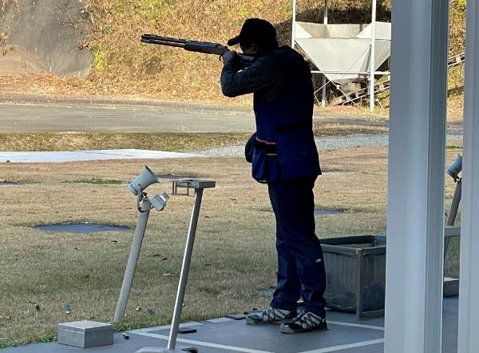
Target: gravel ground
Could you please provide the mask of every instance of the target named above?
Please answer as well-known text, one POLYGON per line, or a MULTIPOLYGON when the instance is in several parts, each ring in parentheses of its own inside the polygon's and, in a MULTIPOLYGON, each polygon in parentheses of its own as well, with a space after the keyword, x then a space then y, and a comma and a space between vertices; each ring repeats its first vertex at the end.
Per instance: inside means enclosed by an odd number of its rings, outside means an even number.
MULTIPOLYGON (((388 142, 388 135, 372 134, 353 134, 351 135, 316 138, 315 141, 319 151, 340 149, 345 148, 364 146, 385 146, 388 142)), ((233 146, 213 148, 199 152, 199 154, 212 157, 239 157, 244 156, 244 145, 233 146)))
MULTIPOLYGON (((319 151, 332 150, 347 148, 362 147, 376 147, 387 146, 388 142, 388 134, 352 134, 350 135, 341 136, 321 137, 315 139, 316 144, 319 151)), ((244 145, 233 146, 214 148, 197 152, 199 154, 212 157, 240 157, 244 156, 244 145)), ((448 139, 457 139, 462 137, 462 130, 451 130, 448 135, 448 139)))

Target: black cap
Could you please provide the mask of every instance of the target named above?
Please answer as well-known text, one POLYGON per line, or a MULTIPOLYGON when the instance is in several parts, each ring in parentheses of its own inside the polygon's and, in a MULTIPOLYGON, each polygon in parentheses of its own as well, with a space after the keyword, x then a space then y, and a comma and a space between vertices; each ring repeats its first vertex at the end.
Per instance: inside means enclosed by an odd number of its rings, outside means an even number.
POLYGON ((239 35, 233 38, 228 41, 228 45, 231 46, 238 44, 256 44, 267 48, 277 46, 277 42, 276 31, 273 25, 270 23, 268 21, 256 18, 252 18, 246 20, 243 25, 239 35))

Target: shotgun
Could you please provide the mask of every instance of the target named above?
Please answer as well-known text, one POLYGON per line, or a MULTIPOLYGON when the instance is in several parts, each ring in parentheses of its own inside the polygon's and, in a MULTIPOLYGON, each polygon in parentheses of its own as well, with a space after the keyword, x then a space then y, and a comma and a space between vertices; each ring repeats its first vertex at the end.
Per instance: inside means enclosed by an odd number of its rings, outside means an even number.
MULTIPOLYGON (((190 40, 165 37, 149 34, 145 34, 141 36, 141 42, 151 44, 162 45, 183 48, 184 50, 208 54, 213 54, 221 56, 228 51, 230 51, 227 46, 222 45, 217 43, 207 42, 194 41, 190 40)), ((252 64, 255 59, 254 57, 242 54, 238 54, 242 66, 246 67, 252 64)))

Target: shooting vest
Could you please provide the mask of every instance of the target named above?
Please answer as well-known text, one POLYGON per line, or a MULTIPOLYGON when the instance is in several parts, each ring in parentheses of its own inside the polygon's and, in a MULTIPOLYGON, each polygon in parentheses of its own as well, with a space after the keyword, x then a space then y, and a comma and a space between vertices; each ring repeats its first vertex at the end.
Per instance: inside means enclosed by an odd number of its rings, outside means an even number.
POLYGON ((321 174, 318 154, 312 130, 312 121, 314 98, 310 69, 308 65, 298 53, 289 47, 285 46, 271 53, 281 64, 284 72, 282 93, 276 101, 270 103, 263 100, 258 92, 254 92, 254 108, 256 120, 256 139, 252 162, 252 172, 253 178, 261 182, 272 182, 282 179, 292 179, 321 174))

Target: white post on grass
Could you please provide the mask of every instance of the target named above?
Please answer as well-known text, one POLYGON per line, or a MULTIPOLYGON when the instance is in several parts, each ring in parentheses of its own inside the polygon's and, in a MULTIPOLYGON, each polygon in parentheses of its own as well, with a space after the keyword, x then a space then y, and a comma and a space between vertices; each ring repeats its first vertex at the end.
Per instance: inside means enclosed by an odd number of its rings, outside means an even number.
POLYGON ((139 210, 139 215, 130 252, 118 301, 114 316, 113 322, 116 323, 122 320, 125 314, 129 297, 131 290, 135 272, 144 238, 152 204, 146 197, 142 202, 141 206, 139 210))
POLYGON ((293 0, 293 4, 292 13, 293 11, 292 18, 292 35, 291 46, 294 50, 295 46, 295 42, 296 28, 296 0, 293 0))
POLYGON ((374 92, 375 80, 375 52, 376 30, 376 22, 377 0, 372 0, 372 9, 371 32, 371 43, 370 66, 370 111, 373 112, 375 105, 375 96, 374 92))
POLYGON ((466 42, 465 97, 464 120, 463 182, 461 226, 460 269, 459 323, 458 353, 468 353, 479 352, 479 304, 478 300, 479 296, 479 245, 479 113, 479 102, 477 98, 479 94, 479 7, 478 1, 469 1, 467 5, 467 21, 466 42))
POLYGON ((195 201, 190 221, 183 260, 181 269, 178 289, 175 304, 171 327, 168 344, 168 350, 174 350, 176 346, 177 338, 186 289, 191 261, 196 234, 197 227, 204 188, 197 188, 195 194, 195 201))
POLYGON ((385 353, 440 353, 442 349, 442 310, 444 231, 444 189, 446 134, 447 60, 448 52, 448 0, 403 0, 395 2, 392 24, 392 56, 388 191, 387 256, 386 275, 385 353))
MULTIPOLYGON (((327 80, 325 76, 323 74, 322 86, 323 84, 322 93, 322 101, 321 103, 322 107, 325 107, 326 103, 326 92, 327 94, 326 86, 327 80)), ((326 26, 328 23, 328 16, 329 6, 329 2, 328 0, 324 0, 324 5, 323 22, 326 26)))

